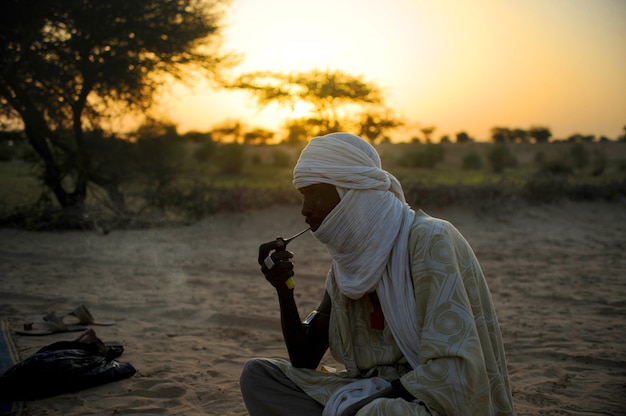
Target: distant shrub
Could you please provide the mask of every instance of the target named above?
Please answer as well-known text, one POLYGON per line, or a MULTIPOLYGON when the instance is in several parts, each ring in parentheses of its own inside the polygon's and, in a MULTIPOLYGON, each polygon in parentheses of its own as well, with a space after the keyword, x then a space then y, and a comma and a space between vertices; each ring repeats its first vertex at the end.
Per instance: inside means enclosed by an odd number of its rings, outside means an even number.
POLYGON ((35 203, 28 205, 18 206, 8 215, 0 218, 0 226, 21 228, 38 231, 59 229, 61 224, 63 224, 63 216, 61 211, 55 204, 49 192, 43 191, 35 203))
POLYGON ((482 169, 483 165, 483 160, 481 156, 476 152, 471 152, 463 157, 462 161, 462 165, 463 169, 468 170, 478 170, 482 169))
POLYGON ((542 173, 554 175, 569 175, 573 173, 573 169, 567 161, 562 158, 555 158, 544 160, 539 166, 538 173, 542 173))
POLYGON ((290 155, 286 152, 282 150, 275 150, 272 152, 273 164, 276 167, 290 167, 291 165, 291 160, 290 155))
POLYGON ((607 164, 606 156, 602 152, 596 149, 592 154, 582 143, 575 143, 568 149, 570 151, 554 153, 549 156, 542 155, 537 154, 535 161, 538 166, 538 173, 543 173, 555 175, 571 175, 575 173, 582 174, 589 174, 593 176, 600 176, 605 172, 607 164))
POLYGON ((0 141, 0 161, 9 161, 13 159, 14 155, 14 147, 8 143, 0 141))
POLYGON ((500 184, 489 184, 467 185, 462 184, 444 185, 417 183, 412 183, 404 188, 406 199, 411 206, 427 207, 460 205, 465 206, 476 204, 483 207, 490 206, 515 198, 514 192, 514 188, 500 184))
POLYGON ((429 144, 416 150, 408 152, 399 158, 397 163, 401 166, 419 168, 434 168, 436 165, 444 160, 445 152, 444 147, 438 144, 429 144))
POLYGON ((523 198, 530 202, 549 203, 563 199, 566 195, 568 190, 568 185, 567 178, 560 175, 556 175, 544 172, 539 172, 532 177, 526 182, 521 191, 523 198))
POLYGON ((219 146, 216 153, 216 163, 221 173, 236 174, 242 172, 245 159, 245 146, 238 143, 227 143, 219 146))
POLYGON ((262 159, 260 155, 256 153, 255 153, 250 156, 250 163, 254 165, 259 165, 262 163, 262 159))
POLYGON ((536 152, 534 158, 534 163, 539 166, 541 166, 546 161, 546 157, 545 152, 541 151, 536 152))
POLYGON ((193 158, 198 162, 205 163, 211 160, 217 149, 217 143, 211 140, 203 140, 201 145, 197 148, 193 154, 193 158))
POLYGON ((606 169, 607 159, 604 153, 598 150, 594 150, 591 160, 591 176, 601 176, 606 169))
POLYGON ((22 146, 26 144, 26 138, 24 133, 15 131, 0 131, 0 161, 9 161, 19 156, 18 151, 22 146))
POLYGON ((600 183, 583 183, 570 185, 567 197, 572 200, 596 200, 601 199, 609 201, 618 201, 623 200, 626 196, 626 179, 619 179, 615 180, 604 181, 600 183))
POLYGON ((114 137, 100 137, 96 135, 84 142, 84 148, 90 155, 90 170, 95 176, 107 178, 106 189, 120 189, 125 184, 135 181, 142 181, 157 176, 161 178, 166 176, 168 162, 163 153, 158 153, 153 150, 141 152, 155 143, 147 144, 140 141, 134 143, 114 137))
POLYGON ((180 140, 176 140, 165 137, 160 137, 158 138, 140 138, 136 143, 136 149, 142 160, 149 164, 169 165, 170 166, 181 164, 185 157, 186 153, 183 144, 180 140))
POLYGON ((140 139, 135 144, 135 150, 137 157, 134 163, 124 158, 127 163, 132 163, 132 167, 141 177, 146 179, 148 183, 157 188, 161 188, 173 180, 180 172, 181 167, 184 165, 186 152, 182 142, 165 137, 140 139))
POLYGON ((570 153, 572 164, 575 169, 581 169, 585 168, 588 164, 590 159, 589 152, 582 143, 574 143, 570 149, 570 153))
POLYGON ((507 168, 511 168, 516 167, 518 162, 516 157, 512 153, 509 147, 505 144, 495 144, 491 150, 487 153, 487 159, 491 168, 494 172, 499 173, 503 172, 507 168))

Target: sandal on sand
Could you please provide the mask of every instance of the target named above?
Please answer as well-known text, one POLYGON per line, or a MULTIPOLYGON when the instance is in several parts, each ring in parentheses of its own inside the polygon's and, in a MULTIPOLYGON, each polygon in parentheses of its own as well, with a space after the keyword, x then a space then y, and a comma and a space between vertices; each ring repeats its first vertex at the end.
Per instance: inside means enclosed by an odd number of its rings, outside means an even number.
POLYGON ((55 343, 50 346, 42 348, 40 351, 42 351, 53 346, 57 346, 65 344, 70 345, 74 343, 93 344, 101 354, 106 356, 109 359, 119 358, 124 352, 124 347, 120 342, 114 341, 102 342, 97 336, 95 332, 92 328, 89 328, 71 342, 63 341, 55 343))
POLYGON ((78 322, 72 322, 72 324, 85 325, 112 326, 111 325, 116 325, 116 321, 112 320, 108 321, 96 321, 90 311, 83 304, 79 304, 75 309, 63 316, 63 320, 68 316, 72 316, 77 318, 78 322))
POLYGON ((48 335, 57 333, 83 331, 87 329, 87 328, 81 325, 74 325, 72 324, 68 325, 64 323, 61 317, 60 317, 53 312, 43 317, 44 321, 36 323, 30 322, 24 324, 24 330, 16 330, 16 333, 22 335, 30 335, 37 336, 48 335))

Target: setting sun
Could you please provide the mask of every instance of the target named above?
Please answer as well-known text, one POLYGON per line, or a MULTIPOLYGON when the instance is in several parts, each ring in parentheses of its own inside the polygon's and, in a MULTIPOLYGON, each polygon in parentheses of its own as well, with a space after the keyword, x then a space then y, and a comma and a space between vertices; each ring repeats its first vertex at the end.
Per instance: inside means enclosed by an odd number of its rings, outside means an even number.
POLYGON ((310 105, 307 103, 303 101, 299 100, 294 104, 293 115, 294 118, 300 118, 306 115, 310 110, 310 105))

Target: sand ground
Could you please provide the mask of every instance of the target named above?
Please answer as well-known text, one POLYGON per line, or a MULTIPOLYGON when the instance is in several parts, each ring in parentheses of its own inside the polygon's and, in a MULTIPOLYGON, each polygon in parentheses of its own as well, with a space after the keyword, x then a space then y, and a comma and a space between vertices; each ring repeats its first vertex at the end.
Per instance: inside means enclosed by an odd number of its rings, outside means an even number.
MULTIPOLYGON (((286 356, 279 325, 277 303, 273 289, 265 281, 256 262, 258 245, 281 234, 287 236, 305 227, 297 206, 280 206, 252 212, 220 215, 189 226, 159 229, 116 231, 103 235, 92 232, 34 232, 0 229, 0 319, 9 319, 15 329, 28 321, 37 321, 49 311, 66 312, 83 302, 97 319, 116 319, 114 327, 93 327, 101 340, 122 342, 126 350, 120 359, 136 366, 137 374, 129 379, 73 393, 27 403, 26 415, 246 415, 238 387, 239 372, 246 359, 255 356, 286 356)), ((541 206, 505 206, 482 212, 457 207, 427 210, 428 214, 453 221, 474 248, 487 277, 502 326, 515 402, 518 415, 626 415, 626 205, 622 203, 564 203, 541 206)), ((303 316, 316 306, 323 293, 323 281, 330 261, 324 247, 308 234, 289 245, 295 255, 298 303, 303 316)), ((77 334, 66 333, 42 337, 13 336, 22 359, 53 341, 73 339, 77 334)))

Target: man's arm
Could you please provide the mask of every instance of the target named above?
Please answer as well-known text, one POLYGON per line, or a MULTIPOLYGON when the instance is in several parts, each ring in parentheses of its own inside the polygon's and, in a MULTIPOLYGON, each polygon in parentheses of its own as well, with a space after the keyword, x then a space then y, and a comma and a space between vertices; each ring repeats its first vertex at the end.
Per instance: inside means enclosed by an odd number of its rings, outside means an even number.
POLYGON ((313 314, 311 322, 306 324, 301 321, 294 298, 294 289, 285 288, 277 288, 281 314, 281 324, 284 338, 292 365, 295 367, 315 369, 319 364, 328 347, 328 332, 331 304, 329 295, 326 293, 321 303, 313 314))
POLYGON ((302 322, 295 302, 294 293, 292 253, 285 250, 284 244, 281 244, 281 238, 261 245, 259 249, 259 257, 258 261, 265 278, 275 287, 278 297, 281 315, 281 324, 284 338, 292 365, 298 367, 315 369, 318 365, 328 347, 328 331, 331 305, 330 296, 326 293, 315 314, 309 318, 307 323, 302 322))

